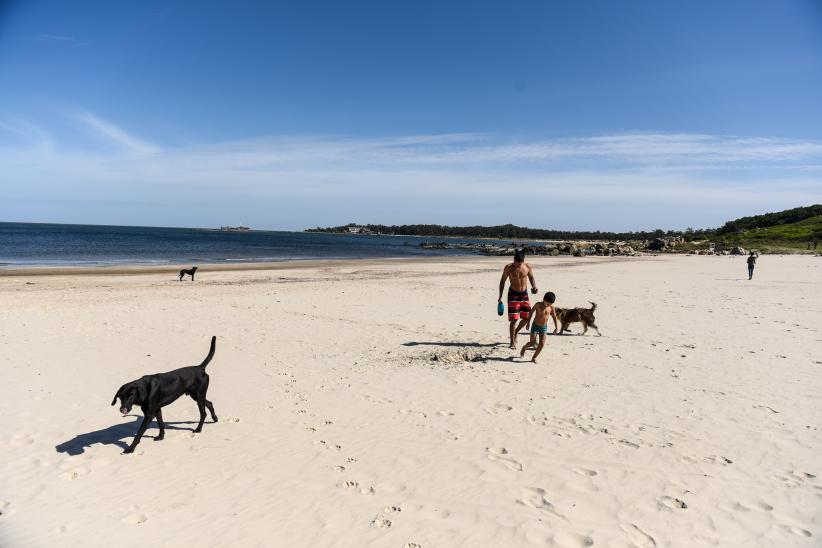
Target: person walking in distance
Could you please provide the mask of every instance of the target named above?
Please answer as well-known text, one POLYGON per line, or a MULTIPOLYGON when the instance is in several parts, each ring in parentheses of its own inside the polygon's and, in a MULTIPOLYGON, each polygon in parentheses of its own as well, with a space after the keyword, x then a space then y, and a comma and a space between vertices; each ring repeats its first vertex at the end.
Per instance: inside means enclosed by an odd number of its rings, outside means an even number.
POLYGON ((755 266, 756 260, 759 256, 753 251, 751 251, 749 256, 747 259, 748 272, 749 276, 749 280, 753 279, 752 278, 755 266))
POLYGON ((525 262, 525 254, 523 250, 515 250, 513 263, 506 265, 503 271, 499 286, 499 296, 498 300, 501 304, 506 281, 510 282, 507 298, 509 326, 510 348, 516 349, 516 338, 519 331, 527 325, 530 312, 530 306, 528 294, 528 284, 530 280, 532 294, 538 291, 531 266, 525 262))

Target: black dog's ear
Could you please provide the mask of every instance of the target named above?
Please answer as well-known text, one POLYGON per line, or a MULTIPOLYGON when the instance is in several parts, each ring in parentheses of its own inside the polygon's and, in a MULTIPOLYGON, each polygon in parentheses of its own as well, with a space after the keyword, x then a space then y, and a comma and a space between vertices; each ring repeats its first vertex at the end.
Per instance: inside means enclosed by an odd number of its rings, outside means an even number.
POLYGON ((147 402, 148 390, 148 379, 140 379, 140 381, 135 383, 136 384, 132 387, 136 393, 136 402, 141 404, 147 402))
POLYGON ((135 403, 142 405, 147 404, 154 400, 156 392, 160 389, 160 383, 155 377, 147 376, 134 383, 131 388, 136 391, 136 398, 135 403))
POLYGON ((125 385, 119 388, 114 397, 111 404, 112 406, 115 405, 116 402, 118 398, 121 394, 125 385))

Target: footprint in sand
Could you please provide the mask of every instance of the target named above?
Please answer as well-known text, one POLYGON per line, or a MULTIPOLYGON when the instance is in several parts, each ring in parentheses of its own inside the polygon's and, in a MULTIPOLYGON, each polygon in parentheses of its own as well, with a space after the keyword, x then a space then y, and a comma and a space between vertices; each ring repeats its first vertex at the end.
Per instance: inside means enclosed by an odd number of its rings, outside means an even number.
POLYGON ((541 488, 535 488, 529 487, 522 490, 521 498, 516 501, 519 504, 544 511, 557 517, 563 519, 567 519, 556 511, 554 506, 546 497, 546 491, 541 488))
POLYGON ((656 547, 657 544, 654 538, 634 524, 620 524, 621 529, 625 532, 628 537, 637 547, 641 548, 656 547))
POLYGON ((586 535, 576 533, 572 533, 564 531, 560 531, 554 535, 554 541, 557 545, 562 546, 588 547, 593 546, 594 542, 592 538, 586 535))
POLYGON ((123 518, 120 520, 124 523, 126 523, 138 525, 146 522, 148 519, 146 515, 140 512, 134 512, 123 518))
POLYGON ((523 469, 522 464, 511 457, 507 456, 509 452, 505 447, 499 448, 491 447, 486 449, 487 453, 487 458, 492 461, 500 463, 510 470, 517 471, 522 471, 523 469))
POLYGON ((9 513, 8 512, 7 510, 10 505, 10 502, 6 501, 0 501, 0 518, 5 516, 9 513))
POLYGON ((703 461, 707 463, 718 463, 724 466, 733 463, 733 461, 723 456, 711 455, 703 458, 703 461))
POLYGON ((812 533, 810 531, 801 528, 783 524, 777 524, 772 526, 782 531, 790 533, 808 538, 812 537, 812 533))
POLYGON ((584 468, 580 467, 574 467, 573 470, 576 473, 585 476, 592 477, 597 475, 598 473, 594 470, 584 468))
POLYGON ((811 473, 796 471, 790 471, 785 473, 790 477, 794 479, 797 483, 804 484, 808 480, 812 480, 816 478, 816 475, 811 473))
POLYGON ((371 526, 377 528, 390 528, 392 524, 390 520, 377 516, 371 522, 371 526))
POLYGON ((502 403, 495 403, 492 407, 485 408, 485 412, 491 414, 495 414, 493 415, 505 413, 510 411, 514 408, 510 405, 502 403))
POLYGON ((419 544, 414 542, 408 542, 403 545, 403 548, 422 548, 422 545, 419 544))
POLYGON ((781 482, 784 487, 791 489, 799 487, 805 483, 805 478, 797 475, 790 472, 786 472, 787 475, 773 475, 772 478, 781 482))
POLYGON ((760 510, 758 511, 769 512, 775 508, 769 504, 762 502, 748 503, 738 502, 734 504, 733 509, 736 511, 742 511, 746 512, 754 510, 760 510))
POLYGON ((374 488, 370 486, 366 487, 361 487, 358 481, 346 481, 339 484, 340 487, 354 491, 358 492, 365 495, 374 495, 376 492, 374 488))
POLYGON ((657 498, 657 503, 660 508, 665 507, 673 510, 676 509, 687 509, 688 507, 686 503, 680 499, 667 496, 662 496, 657 498))

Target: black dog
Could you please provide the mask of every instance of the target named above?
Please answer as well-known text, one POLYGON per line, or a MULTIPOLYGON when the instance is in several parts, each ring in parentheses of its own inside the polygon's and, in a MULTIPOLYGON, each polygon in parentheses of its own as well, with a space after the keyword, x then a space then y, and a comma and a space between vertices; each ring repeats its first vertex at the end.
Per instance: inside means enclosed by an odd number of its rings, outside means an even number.
POLYGON ((182 269, 179 274, 179 281, 183 281, 182 280, 185 275, 189 275, 191 276, 191 280, 194 281, 194 279, 195 273, 198 268, 199 267, 195 266, 190 269, 182 269))
POLYGON ((115 404, 119 397, 121 402, 120 411, 124 416, 129 413, 133 405, 139 405, 143 412, 144 418, 133 441, 123 453, 132 453, 152 420, 156 417, 160 432, 155 441, 164 439, 164 425, 162 417, 161 408, 173 402, 185 393, 197 402, 200 414, 199 424, 193 432, 200 433, 206 416, 205 407, 210 411, 213 422, 218 421, 211 401, 205 398, 209 384, 209 377, 204 370, 215 354, 216 337, 212 337, 209 354, 200 365, 181 368, 169 372, 143 376, 139 379, 125 384, 117 391, 111 405, 115 404))

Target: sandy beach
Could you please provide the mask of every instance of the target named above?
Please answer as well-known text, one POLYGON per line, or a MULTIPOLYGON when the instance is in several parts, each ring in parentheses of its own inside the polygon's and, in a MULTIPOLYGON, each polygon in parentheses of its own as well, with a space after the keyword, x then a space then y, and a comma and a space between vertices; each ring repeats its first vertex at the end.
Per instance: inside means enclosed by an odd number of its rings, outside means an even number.
POLYGON ((0 485, 0 547, 122 546, 473 547, 819 546, 822 531, 822 257, 762 256, 752 281, 747 280, 744 257, 667 256, 629 258, 548 258, 531 260, 541 292, 554 291, 561 308, 598 303, 597 320, 603 335, 551 336, 537 365, 522 360, 506 346, 507 321, 495 315, 497 288, 504 259, 476 257, 429 260, 300 263, 236 270, 200 269, 195 282, 178 282, 174 269, 124 272, 0 272, 0 356, 5 374, 0 397, 0 485), (138 408, 126 418, 109 405, 117 387, 142 375, 197 364, 205 357, 211 335, 218 336, 209 392, 220 420, 193 435, 198 407, 186 397, 165 408, 166 439, 155 443, 152 427, 133 455, 121 455, 142 418, 138 408))

